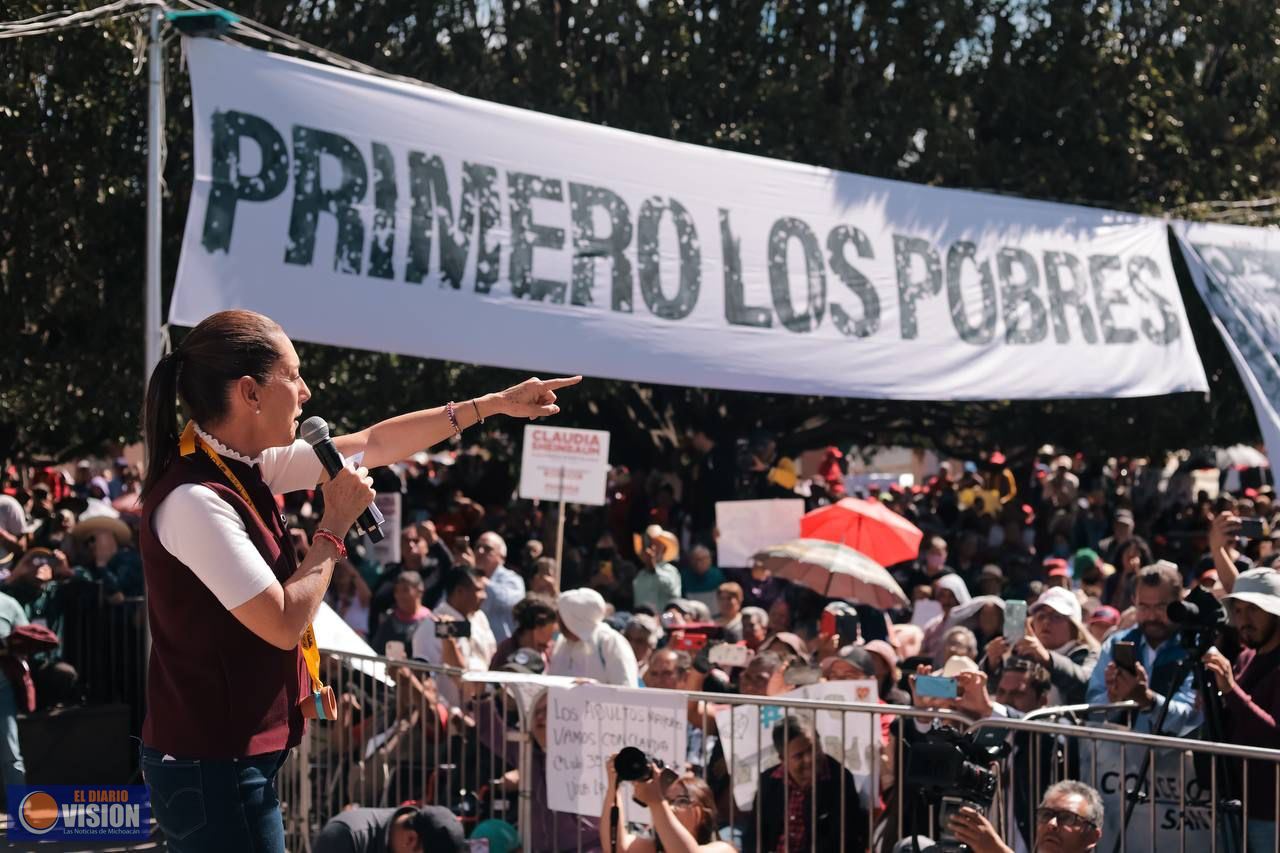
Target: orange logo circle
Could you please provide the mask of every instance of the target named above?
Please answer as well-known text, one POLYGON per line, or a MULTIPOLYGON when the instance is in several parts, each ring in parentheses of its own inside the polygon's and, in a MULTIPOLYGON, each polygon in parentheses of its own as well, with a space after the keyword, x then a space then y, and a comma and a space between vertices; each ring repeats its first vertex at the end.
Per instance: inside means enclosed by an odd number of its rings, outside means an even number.
POLYGON ((33 791, 24 797, 20 804, 19 819, 24 829, 34 834, 45 834, 54 828, 59 816, 58 802, 49 794, 42 791, 33 791))

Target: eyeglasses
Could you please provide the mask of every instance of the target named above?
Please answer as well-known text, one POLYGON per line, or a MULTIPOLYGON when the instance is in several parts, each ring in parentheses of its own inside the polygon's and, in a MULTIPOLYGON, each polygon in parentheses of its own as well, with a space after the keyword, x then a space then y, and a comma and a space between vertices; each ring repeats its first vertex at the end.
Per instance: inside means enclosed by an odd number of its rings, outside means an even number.
POLYGON ((671 806, 674 808, 690 808, 695 805, 694 801, 689 796, 681 796, 673 798, 669 801, 671 806))
POLYGON ((475 550, 478 552, 489 552, 495 550, 491 545, 480 543, 475 546, 475 550))
POLYGON ((1070 811, 1045 807, 1041 807, 1036 810, 1036 819, 1038 824, 1046 824, 1052 820, 1056 820, 1057 824, 1061 827, 1068 830, 1079 830, 1094 827, 1095 823, 1089 819, 1076 814, 1070 811))

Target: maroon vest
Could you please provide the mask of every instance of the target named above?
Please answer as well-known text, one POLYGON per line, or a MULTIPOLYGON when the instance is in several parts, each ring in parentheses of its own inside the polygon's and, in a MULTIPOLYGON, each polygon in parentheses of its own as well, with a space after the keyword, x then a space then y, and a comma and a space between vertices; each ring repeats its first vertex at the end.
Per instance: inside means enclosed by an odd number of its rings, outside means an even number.
POLYGON ((257 468, 223 457, 253 499, 256 514, 209 458, 200 452, 175 461, 148 495, 143 509, 140 535, 152 645, 147 683, 147 712, 142 734, 145 745, 179 758, 229 759, 263 754, 291 747, 299 743, 306 725, 296 705, 311 688, 300 649, 282 650, 259 638, 235 618, 187 566, 163 548, 152 527, 154 509, 180 484, 201 484, 210 488, 237 512, 256 547, 282 584, 295 572, 298 563, 272 494, 257 468))

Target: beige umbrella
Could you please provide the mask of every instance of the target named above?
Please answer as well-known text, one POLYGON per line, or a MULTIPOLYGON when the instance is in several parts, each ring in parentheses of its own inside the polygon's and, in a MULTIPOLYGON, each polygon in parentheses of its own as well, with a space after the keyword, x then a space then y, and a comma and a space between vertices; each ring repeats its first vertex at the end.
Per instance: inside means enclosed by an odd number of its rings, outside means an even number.
POLYGON ((839 543, 816 539, 799 539, 764 549, 755 555, 775 576, 801 584, 827 597, 867 604, 883 609, 890 609, 905 606, 910 602, 899 585, 885 568, 854 549, 839 543))

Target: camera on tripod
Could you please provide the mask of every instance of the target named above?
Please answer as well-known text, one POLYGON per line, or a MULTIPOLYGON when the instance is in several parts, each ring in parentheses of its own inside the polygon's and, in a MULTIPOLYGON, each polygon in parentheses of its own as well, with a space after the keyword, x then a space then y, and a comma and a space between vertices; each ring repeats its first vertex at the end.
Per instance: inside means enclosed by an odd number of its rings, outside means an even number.
POLYGON ((1227 624, 1226 612, 1221 603, 1210 591, 1203 587, 1195 587, 1181 600, 1172 602, 1167 607, 1167 618, 1180 630, 1180 641, 1187 651, 1198 657, 1203 655, 1215 641, 1218 630, 1227 624))
POLYGON ((936 824, 941 830, 938 843, 930 849, 934 851, 968 851, 967 847, 950 834, 947 825, 950 815, 965 805, 984 813, 991 807, 997 790, 998 774, 989 768, 991 764, 1003 760, 1010 752, 1003 730, 983 729, 971 735, 944 727, 930 731, 922 742, 912 745, 905 780, 908 788, 916 788, 931 805, 939 809, 936 824))

